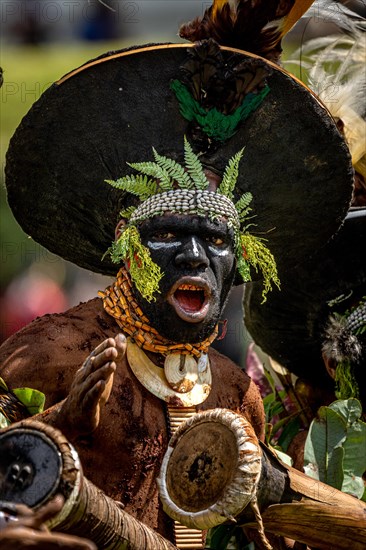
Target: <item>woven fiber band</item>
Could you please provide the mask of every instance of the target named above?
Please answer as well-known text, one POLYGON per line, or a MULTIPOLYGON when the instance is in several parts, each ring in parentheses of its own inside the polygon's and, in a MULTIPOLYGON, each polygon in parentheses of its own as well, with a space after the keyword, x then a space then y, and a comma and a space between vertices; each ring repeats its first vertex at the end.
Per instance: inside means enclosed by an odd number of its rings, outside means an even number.
POLYGON ((359 306, 351 313, 347 319, 346 326, 351 332, 355 332, 356 331, 363 326, 366 325, 366 302, 364 303, 363 303, 359 306))
POLYGON ((236 229, 240 229, 240 223, 238 213, 233 203, 228 197, 212 191, 204 190, 176 189, 154 195, 141 203, 131 216, 130 223, 135 224, 153 217, 162 215, 166 212, 176 213, 180 213, 203 216, 211 219, 215 219, 223 217, 227 219, 229 227, 236 229))

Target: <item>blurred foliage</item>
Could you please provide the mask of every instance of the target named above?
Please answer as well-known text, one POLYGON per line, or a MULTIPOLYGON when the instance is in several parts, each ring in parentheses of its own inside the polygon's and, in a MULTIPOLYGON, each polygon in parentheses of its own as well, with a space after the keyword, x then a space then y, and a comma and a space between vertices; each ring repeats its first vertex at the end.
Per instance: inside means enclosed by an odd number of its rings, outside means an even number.
POLYGON ((0 92, 0 123, 1 127, 0 146, 0 160, 1 164, 0 183, 0 224, 1 233, 0 286, 4 288, 12 278, 29 264, 41 258, 48 258, 50 254, 24 234, 15 220, 7 204, 4 183, 5 154, 11 137, 23 117, 32 105, 49 86, 53 82, 69 71, 106 51, 122 48, 127 44, 106 42, 88 43, 77 42, 69 45, 52 44, 33 46, 1 47, 0 65, 3 69, 4 82, 0 92))
POLYGON ((263 398, 264 407, 266 418, 266 434, 265 436, 266 444, 274 450, 280 459, 291 466, 291 460, 289 456, 285 454, 289 445, 294 437, 299 431, 301 424, 299 417, 301 410, 294 410, 294 405, 291 401, 285 390, 277 388, 272 374, 269 369, 265 369, 265 376, 270 385, 272 391, 263 398))
POLYGON ((306 474, 335 488, 359 498, 364 498, 365 487, 362 476, 366 470, 366 423, 361 421, 362 409, 360 402, 356 399, 352 398, 346 400, 337 400, 327 407, 323 406, 319 409, 317 418, 314 419, 310 427, 305 446, 304 469, 306 474))
POLYGON ((232 524, 230 525, 221 525, 211 529, 207 539, 206 548, 213 550, 255 550, 255 544, 248 541, 241 527, 232 524))

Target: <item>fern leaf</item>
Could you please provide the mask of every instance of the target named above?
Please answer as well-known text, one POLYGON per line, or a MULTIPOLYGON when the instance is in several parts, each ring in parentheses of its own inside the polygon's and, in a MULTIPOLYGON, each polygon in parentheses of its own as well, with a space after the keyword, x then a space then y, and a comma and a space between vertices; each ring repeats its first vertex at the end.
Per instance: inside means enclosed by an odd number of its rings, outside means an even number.
POLYGON ((157 193, 157 185, 155 181, 147 178, 146 176, 138 175, 127 175, 122 178, 115 180, 104 180, 113 187, 122 190, 126 191, 137 196, 142 200, 144 200, 157 193))
POLYGON ((184 188, 189 189, 194 187, 194 184, 189 175, 182 166, 172 159, 166 157, 158 154, 154 147, 153 150, 154 157, 158 165, 169 174, 170 177, 177 182, 180 188, 184 188))
POLYGON ((120 217, 129 220, 136 209, 136 207, 132 206, 129 207, 121 211, 120 212, 120 217))
POLYGON ((197 156, 193 151, 191 146, 188 141, 186 137, 184 137, 184 155, 186 167, 190 176, 194 183, 195 188, 204 190, 208 188, 209 183, 205 175, 201 164, 197 156))
POLYGON ((242 195, 243 196, 239 199, 240 200, 236 202, 235 207, 238 213, 240 222, 243 222, 247 217, 249 212, 253 209, 249 206, 251 202, 253 197, 251 193, 247 192, 242 195))
POLYGON ((168 191, 173 189, 173 184, 172 180, 166 170, 162 169, 157 163, 151 162, 143 162, 141 163, 126 163, 130 166, 136 170, 146 175, 151 176, 159 180, 159 187, 164 191, 168 191))
POLYGON ((233 192, 238 177, 239 171, 239 164, 244 152, 244 147, 235 155, 230 159, 227 166, 226 166, 222 181, 219 187, 217 192, 223 195, 228 197, 229 199, 233 199, 233 192))

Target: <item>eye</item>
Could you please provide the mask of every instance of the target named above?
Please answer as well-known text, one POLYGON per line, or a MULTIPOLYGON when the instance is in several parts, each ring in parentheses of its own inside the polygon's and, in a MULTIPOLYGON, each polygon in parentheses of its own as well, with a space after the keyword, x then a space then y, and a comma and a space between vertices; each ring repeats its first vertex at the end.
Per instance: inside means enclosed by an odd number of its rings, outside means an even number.
POLYGON ((206 241, 210 243, 215 245, 216 246, 220 246, 224 244, 224 240, 222 238, 215 236, 209 236, 211 237, 206 237, 206 241))
POLYGON ((153 235, 154 240, 161 241, 168 241, 174 238, 175 236, 174 234, 168 231, 160 231, 162 232, 158 232, 153 235))

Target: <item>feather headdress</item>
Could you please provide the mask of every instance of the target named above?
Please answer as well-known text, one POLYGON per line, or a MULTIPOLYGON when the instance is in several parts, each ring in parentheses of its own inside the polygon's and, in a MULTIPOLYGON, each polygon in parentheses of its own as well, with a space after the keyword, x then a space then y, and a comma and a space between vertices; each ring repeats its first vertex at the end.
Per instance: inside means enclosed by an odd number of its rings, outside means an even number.
POLYGON ((365 73, 366 59, 366 19, 337 2, 320 1, 309 9, 305 16, 333 22, 340 28, 342 34, 335 34, 310 39, 304 43, 292 55, 290 59, 283 61, 286 68, 294 64, 301 66, 301 76, 318 96, 327 108, 337 123, 340 130, 344 135, 351 153, 353 167, 362 177, 358 184, 363 185, 366 196, 366 77, 365 73))
POLYGON ((205 11, 204 15, 181 27, 180 36, 193 42, 209 38, 216 40, 220 45, 233 47, 262 56, 272 61, 277 62, 282 51, 281 40, 310 6, 314 0, 285 0, 280 2, 276 0, 214 0, 212 5, 205 11))

